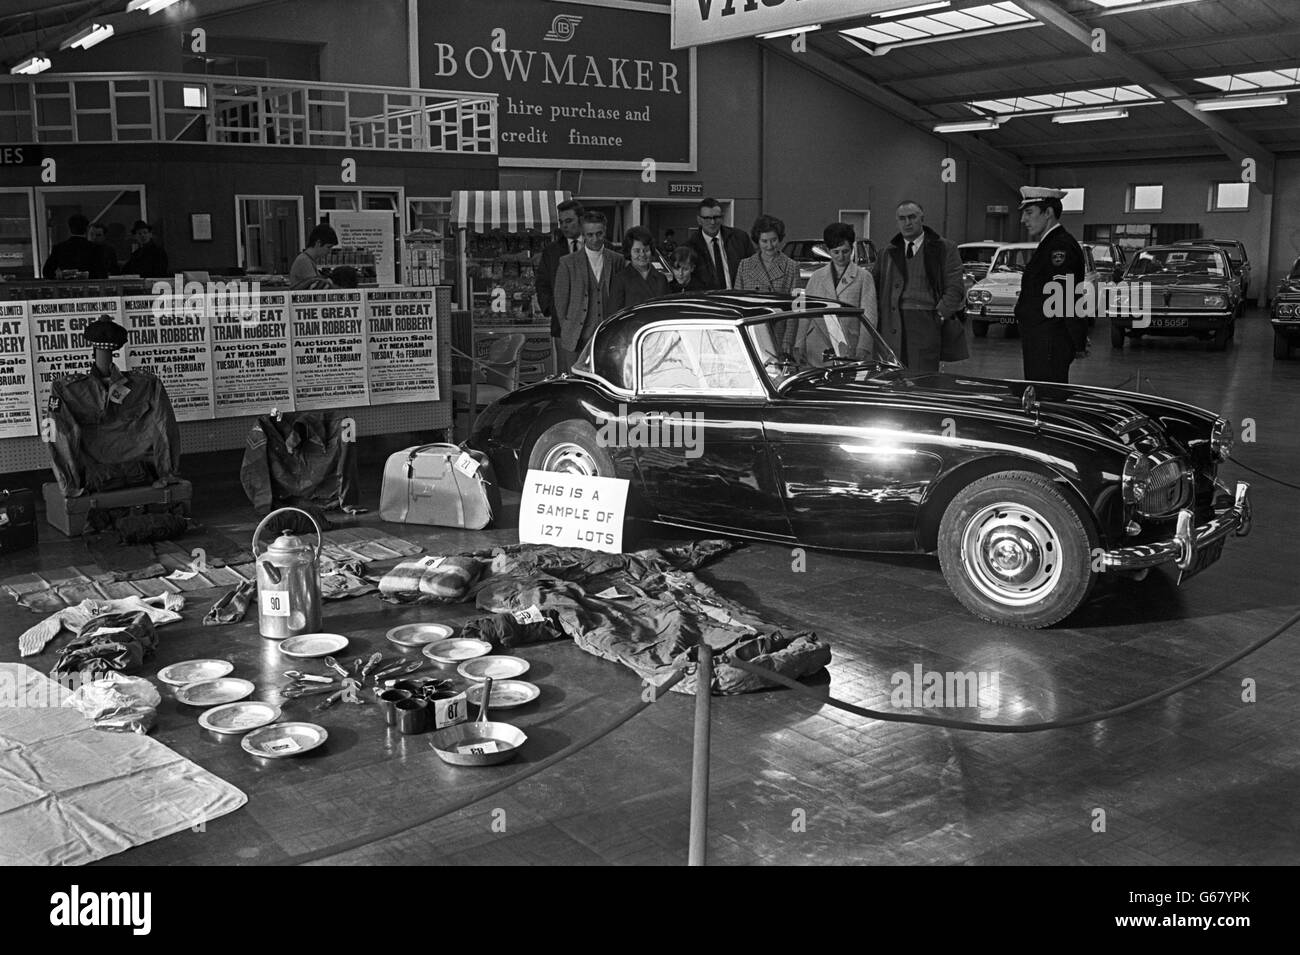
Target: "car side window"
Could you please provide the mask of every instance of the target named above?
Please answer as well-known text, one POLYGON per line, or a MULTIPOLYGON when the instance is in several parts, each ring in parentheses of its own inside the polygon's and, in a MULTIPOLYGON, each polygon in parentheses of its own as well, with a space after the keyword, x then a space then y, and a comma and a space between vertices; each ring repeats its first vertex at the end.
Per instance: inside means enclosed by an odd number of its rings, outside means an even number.
POLYGON ((639 347, 641 374, 640 391, 709 391, 718 393, 745 394, 761 393, 748 356, 737 330, 729 328, 675 328, 652 329, 641 337, 639 347))

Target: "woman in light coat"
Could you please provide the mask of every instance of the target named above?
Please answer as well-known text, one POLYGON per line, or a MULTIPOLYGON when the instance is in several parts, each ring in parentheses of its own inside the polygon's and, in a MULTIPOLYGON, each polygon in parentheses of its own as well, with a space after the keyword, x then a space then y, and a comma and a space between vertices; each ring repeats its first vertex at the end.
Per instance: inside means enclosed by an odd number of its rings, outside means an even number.
MULTIPOLYGON (((811 275, 804 293, 810 298, 822 298, 838 301, 842 304, 862 309, 866 321, 874 327, 878 325, 877 303, 874 279, 870 272, 852 261, 856 238, 852 225, 837 221, 827 226, 823 234, 825 246, 831 257, 831 263, 811 275)), ((820 365, 824 351, 822 338, 832 339, 832 329, 822 329, 814 322, 791 322, 786 323, 796 335, 796 340, 786 342, 786 349, 801 363, 820 365)), ((867 340, 858 341, 858 336, 849 331, 853 341, 833 342, 836 352, 850 358, 863 358, 870 346, 867 340)), ((844 337, 837 334, 834 339, 844 337)))

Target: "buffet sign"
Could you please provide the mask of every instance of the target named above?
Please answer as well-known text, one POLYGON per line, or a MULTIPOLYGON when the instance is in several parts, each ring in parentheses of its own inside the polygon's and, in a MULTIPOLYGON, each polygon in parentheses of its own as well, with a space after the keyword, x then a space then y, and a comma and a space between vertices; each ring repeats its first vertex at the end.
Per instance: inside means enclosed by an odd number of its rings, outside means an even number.
POLYGON ((370 401, 365 325, 362 313, 362 292, 355 290, 290 292, 292 326, 294 395, 297 410, 317 410, 365 405, 370 401))
POLYGON ((33 368, 29 344, 30 332, 27 303, 22 301, 0 302, 0 438, 35 436, 38 432, 33 393, 33 368))
POLYGON ((292 371, 292 347, 290 337, 288 292, 260 292, 247 314, 224 308, 210 315, 213 343, 215 402, 215 417, 222 418, 261 414, 273 408, 285 413, 295 410, 292 371))

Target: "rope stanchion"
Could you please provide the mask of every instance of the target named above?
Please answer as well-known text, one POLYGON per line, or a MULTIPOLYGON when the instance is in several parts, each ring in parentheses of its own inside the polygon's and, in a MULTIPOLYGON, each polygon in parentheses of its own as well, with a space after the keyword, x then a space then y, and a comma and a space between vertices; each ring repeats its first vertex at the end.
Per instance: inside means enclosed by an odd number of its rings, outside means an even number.
POLYGON ((699 661, 696 676, 695 712, 688 866, 704 866, 706 862, 711 730, 710 726, 713 667, 713 650, 707 643, 701 642, 699 649, 699 661))
POLYGON ((543 771, 599 741, 657 702, 686 675, 686 669, 679 668, 666 680, 658 685, 648 683, 640 701, 603 728, 569 745, 530 767, 482 790, 443 806, 432 813, 415 820, 401 823, 320 849, 292 856, 288 859, 265 863, 269 865, 303 865, 374 844, 428 824, 496 794, 543 771))
POLYGON ((1256 475, 1272 482, 1291 489, 1300 490, 1300 485, 1295 484, 1272 476, 1246 465, 1234 457, 1229 456, 1229 460, 1236 465, 1256 475))
POLYGON ((1300 622, 1300 611, 1261 639, 1219 663, 1173 686, 1125 704, 1106 710, 1067 719, 1025 724, 978 723, 944 718, 872 710, 826 696, 790 678, 737 658, 724 658, 727 664, 791 689, 804 696, 865 718, 889 722, 910 723, 979 732, 1014 734, 1040 732, 1077 726, 1114 718, 1173 695, 1218 673, 1264 646, 1300 622))

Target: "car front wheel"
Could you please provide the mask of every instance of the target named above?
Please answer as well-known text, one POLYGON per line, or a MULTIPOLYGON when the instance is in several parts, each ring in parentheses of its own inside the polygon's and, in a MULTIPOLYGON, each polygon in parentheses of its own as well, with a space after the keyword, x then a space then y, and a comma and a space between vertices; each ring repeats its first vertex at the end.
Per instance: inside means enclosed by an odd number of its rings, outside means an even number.
POLYGON ((1086 598, 1098 575, 1092 571, 1092 557, 1096 539, 1090 518, 1083 515, 1050 478, 1028 471, 1003 471, 981 478, 960 491, 945 510, 939 529, 938 557, 949 587, 961 603, 975 615, 995 623, 1030 629, 1047 627, 1069 616, 1086 598))
POLYGON ((551 427, 541 434, 533 446, 528 463, 529 469, 534 470, 574 473, 587 476, 616 477, 613 461, 606 449, 600 445, 595 428, 585 421, 565 421, 551 427))

